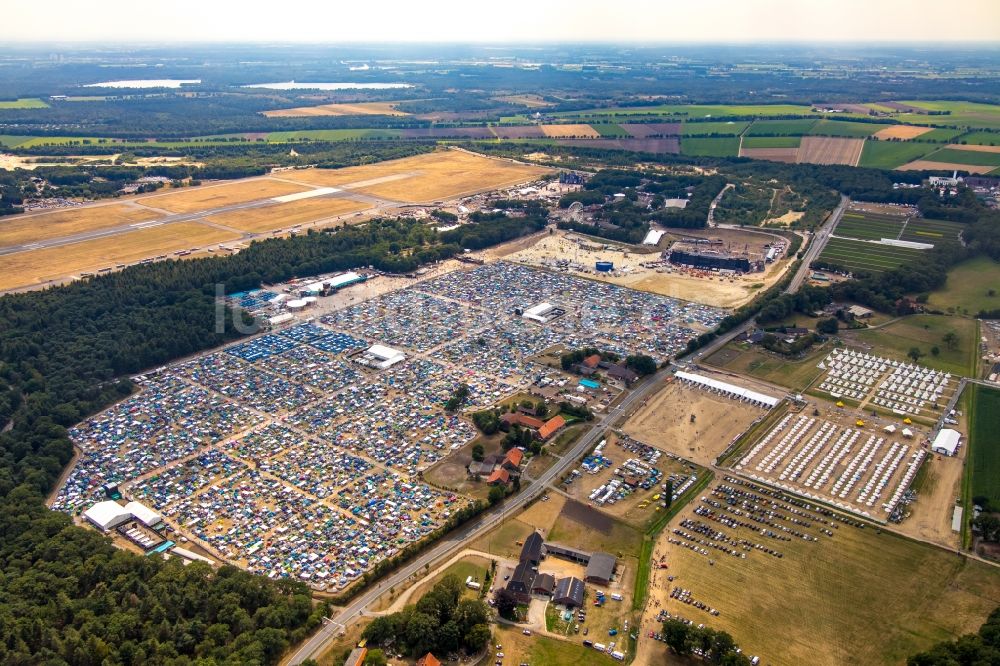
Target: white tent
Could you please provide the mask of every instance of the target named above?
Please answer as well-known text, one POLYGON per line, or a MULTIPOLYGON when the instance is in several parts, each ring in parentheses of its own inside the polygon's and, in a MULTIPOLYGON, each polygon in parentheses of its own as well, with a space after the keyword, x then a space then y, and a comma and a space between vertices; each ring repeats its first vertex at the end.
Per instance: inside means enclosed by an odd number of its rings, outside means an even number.
POLYGON ((958 431, 951 429, 945 428, 938 433, 932 445, 932 450, 943 455, 953 456, 957 451, 961 435, 958 431))
POLYGON ((162 517, 156 512, 142 503, 135 501, 131 501, 125 505, 124 509, 137 519, 140 522, 149 527, 154 526, 162 522, 162 517))
POLYGON ((108 531, 132 519, 132 514, 115 501, 107 500, 95 504, 84 512, 84 518, 103 531, 108 531))

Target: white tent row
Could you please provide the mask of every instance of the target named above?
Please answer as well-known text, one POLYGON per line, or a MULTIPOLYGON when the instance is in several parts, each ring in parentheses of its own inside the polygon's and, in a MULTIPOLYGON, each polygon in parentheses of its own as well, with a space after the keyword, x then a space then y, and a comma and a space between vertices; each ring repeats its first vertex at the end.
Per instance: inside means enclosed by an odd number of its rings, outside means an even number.
POLYGON ((779 403, 780 399, 732 384, 716 380, 697 374, 679 371, 675 373, 677 378, 714 390, 730 394, 741 399, 765 405, 769 408, 773 408, 779 403))

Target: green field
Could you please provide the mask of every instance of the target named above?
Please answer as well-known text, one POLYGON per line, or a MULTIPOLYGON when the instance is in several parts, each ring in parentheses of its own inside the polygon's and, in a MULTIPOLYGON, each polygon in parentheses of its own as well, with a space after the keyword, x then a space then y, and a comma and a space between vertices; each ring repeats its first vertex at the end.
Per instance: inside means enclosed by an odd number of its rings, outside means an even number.
POLYGON ((991 129, 1000 128, 1000 106, 988 104, 960 101, 901 101, 902 103, 919 108, 935 111, 949 111, 947 115, 929 115, 909 113, 903 113, 897 116, 900 121, 925 125, 953 125, 991 129))
POLYGON ((910 141, 904 142, 867 140, 864 145, 858 166, 865 167, 887 169, 893 169, 920 158, 936 148, 935 144, 919 143, 910 141))
POLYGON ((687 155, 722 157, 737 156, 739 148, 739 137, 707 138, 691 138, 683 137, 681 141, 681 153, 687 155))
POLYGON ((1000 146, 1000 132, 974 132, 963 135, 955 143, 979 145, 1000 146))
POLYGON ((1000 166, 1000 153, 995 153, 963 150, 947 148, 943 148, 927 156, 924 158, 931 161, 962 165, 960 164, 983 166, 1000 166))
POLYGON ((844 213, 834 232, 838 236, 865 240, 878 240, 882 238, 897 238, 902 230, 905 218, 901 217, 881 216, 853 211, 849 211, 844 213))
POLYGON ((742 147, 746 149, 751 148, 798 148, 802 140, 800 136, 776 136, 772 137, 752 136, 743 136, 742 147))
POLYGON ((376 138, 397 138, 400 134, 398 130, 384 129, 332 129, 328 130, 309 130, 274 132, 269 133, 266 139, 270 142, 276 142, 299 141, 305 139, 321 141, 335 141, 376 138))
POLYGON ((758 105, 667 105, 624 107, 615 107, 563 112, 554 115, 567 117, 604 115, 613 116, 643 115, 676 116, 691 118, 706 118, 716 116, 762 116, 812 115, 811 106, 784 104, 760 104, 758 105))
POLYGON ((604 138, 625 138, 630 137, 629 133, 617 124, 611 123, 592 123, 590 126, 599 133, 604 138))
POLYGON ((987 497, 993 511, 1000 509, 1000 431, 997 427, 997 415, 1000 411, 1000 390, 973 384, 969 384, 967 389, 969 396, 968 402, 969 434, 968 442, 969 450, 966 459, 966 474, 968 475, 971 497, 987 497))
POLYGON ((18 146, 33 138, 28 136, 0 135, 0 145, 9 148, 18 146))
POLYGON ((754 121, 747 132, 747 136, 765 136, 769 135, 794 136, 800 136, 809 132, 817 122, 815 119, 799 119, 795 120, 760 120, 754 121))
POLYGON ((875 273, 888 271, 904 264, 917 262, 924 251, 878 244, 870 242, 840 238, 831 238, 820 255, 818 259, 839 265, 853 272, 870 272, 875 273))
POLYGON ((822 119, 814 125, 809 134, 838 137, 859 138, 866 137, 888 126, 886 125, 871 123, 832 120, 822 119))
MULTIPOLYGON (((790 360, 762 350, 756 346, 746 343, 731 343, 705 360, 707 364, 722 368, 730 372, 751 376, 772 383, 784 386, 795 391, 802 391, 824 372, 817 367, 819 360, 827 355, 831 349, 825 344, 811 351, 804 359, 790 360)), ((810 329, 815 326, 815 320, 804 316, 798 316, 793 323, 810 329)))
POLYGON ((1000 308, 1000 264, 985 256, 979 256, 956 265, 949 271, 945 287, 931 293, 928 302, 929 306, 937 310, 946 311, 955 311, 974 315, 983 310, 992 310, 1000 308), (989 296, 990 290, 994 290, 995 295, 989 296))
POLYGON ((23 98, 15 100, 0 101, 0 110, 21 109, 34 109, 49 108, 48 104, 42 100, 37 98, 23 98))
POLYGON ((937 128, 919 136, 912 141, 927 142, 947 142, 962 134, 962 130, 946 128, 937 128))
POLYGON ((901 361, 911 362, 907 355, 911 348, 916 347, 924 354, 918 362, 922 365, 961 376, 974 376, 978 355, 978 322, 973 319, 942 315, 921 314, 904 317, 881 328, 855 331, 844 335, 873 346, 872 353, 901 361), (954 332, 959 340, 953 349, 948 348, 943 339, 948 332, 954 332), (933 346, 939 347, 939 355, 935 356, 930 352, 933 346))
POLYGON ((956 245, 960 243, 959 234, 965 225, 954 222, 921 218, 912 218, 907 224, 905 229, 900 237, 901 240, 930 243, 937 245, 956 245))
POLYGON ((738 135, 744 131, 749 123, 746 121, 730 121, 726 122, 700 122, 682 123, 681 132, 682 136, 703 135, 738 135))

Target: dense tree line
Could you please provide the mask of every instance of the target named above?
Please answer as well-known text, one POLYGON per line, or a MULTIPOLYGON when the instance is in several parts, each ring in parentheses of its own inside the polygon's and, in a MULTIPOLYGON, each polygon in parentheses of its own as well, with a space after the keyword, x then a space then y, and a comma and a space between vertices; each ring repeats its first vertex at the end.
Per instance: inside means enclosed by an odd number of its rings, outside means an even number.
POLYGON ((1000 666, 1000 607, 993 611, 977 633, 963 636, 957 640, 939 643, 928 650, 909 657, 907 661, 908 666, 1000 666))
POLYGON ((488 646, 492 635, 489 627, 490 615, 487 605, 480 600, 462 599, 463 584, 456 576, 447 575, 413 605, 399 612, 377 617, 364 629, 363 636, 372 645, 389 648, 410 657, 418 657, 430 652, 441 658, 454 654, 476 654, 488 646))
POLYGON ((662 631, 665 642, 672 652, 680 656, 690 656, 697 653, 708 663, 724 666, 750 666, 750 659, 739 650, 731 635, 723 631, 717 631, 702 625, 694 626, 677 619, 670 618, 663 622, 662 631))
POLYGON ((487 213, 476 211, 469 216, 470 223, 441 233, 440 238, 443 243, 456 245, 464 249, 477 250, 508 241, 521 236, 541 231, 547 225, 547 209, 539 203, 525 209, 525 215, 509 215, 505 212, 487 213))

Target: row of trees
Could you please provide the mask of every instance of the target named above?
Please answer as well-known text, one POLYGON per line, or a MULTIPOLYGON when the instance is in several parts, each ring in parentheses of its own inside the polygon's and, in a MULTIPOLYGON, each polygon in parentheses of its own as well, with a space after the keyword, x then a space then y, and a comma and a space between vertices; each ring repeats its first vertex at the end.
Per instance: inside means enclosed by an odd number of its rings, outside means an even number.
POLYGON ((717 631, 705 626, 695 626, 673 618, 665 620, 662 627, 663 638, 668 647, 677 655, 688 656, 698 653, 706 662, 723 666, 750 666, 751 660, 739 650, 732 636, 724 631, 717 631))
POLYGON ((957 640, 940 643, 928 650, 909 657, 907 662, 908 666, 994 666, 1000 663, 1000 607, 993 611, 977 633, 963 636, 957 640))

